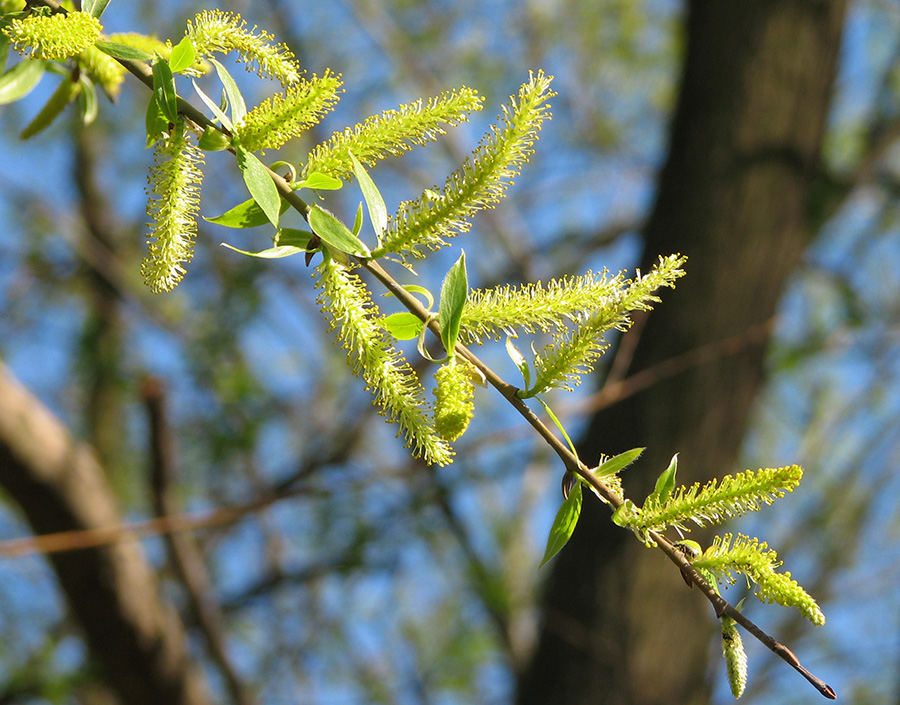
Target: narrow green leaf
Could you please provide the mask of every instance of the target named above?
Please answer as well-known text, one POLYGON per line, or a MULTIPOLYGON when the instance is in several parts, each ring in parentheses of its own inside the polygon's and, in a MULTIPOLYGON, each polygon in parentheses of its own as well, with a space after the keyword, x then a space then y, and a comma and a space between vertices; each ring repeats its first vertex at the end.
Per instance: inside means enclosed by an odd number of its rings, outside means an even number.
POLYGON ((123 44, 103 40, 99 40, 94 44, 99 50, 116 59, 139 61, 149 62, 153 60, 154 55, 145 51, 123 44))
POLYGON ((468 295, 468 286, 464 250, 455 264, 451 267, 443 281, 440 295, 438 320, 441 327, 442 341, 447 352, 452 356, 458 337, 464 308, 468 295))
MULTIPOLYGON (((408 292, 421 295, 425 301, 425 308, 430 310, 434 303, 434 296, 428 289, 419 285, 409 284, 411 285, 403 285, 403 288, 408 292)), ((381 296, 389 297, 395 295, 391 292, 386 292, 381 296)))
POLYGON ((308 221, 314 233, 318 235, 323 242, 341 252, 360 257, 368 257, 370 252, 367 246, 358 238, 339 220, 333 214, 317 205, 313 205, 309 213, 308 221))
POLYGON ((564 547, 572 535, 579 519, 582 505, 582 486, 580 481, 576 481, 570 492, 569 496, 562 504, 558 511, 551 528, 546 547, 540 566, 544 565, 564 547))
POLYGON ((178 44, 174 46, 170 55, 169 60, 171 70, 175 73, 179 73, 190 67, 194 62, 196 58, 196 52, 192 42, 188 36, 184 36, 178 44))
POLYGON ((245 102, 241 93, 236 83, 232 77, 221 63, 214 59, 210 58, 209 61, 213 64, 222 83, 231 108, 231 116, 232 122, 236 124, 240 122, 246 114, 247 111, 245 102))
POLYGON ((254 257, 261 258, 271 259, 284 257, 306 252, 305 248, 297 247, 289 245, 281 245, 255 252, 241 250, 226 243, 220 243, 225 247, 241 254, 254 257))
POLYGON ((168 128, 169 122, 163 114, 158 105, 155 94, 152 94, 148 103, 145 119, 145 127, 147 135, 147 142, 146 146, 149 148, 168 132, 168 128))
POLYGON ((363 222, 363 204, 360 202, 358 206, 354 220, 352 231, 355 236, 359 237, 363 222))
POLYGON ((178 119, 177 96, 173 74, 168 63, 164 58, 157 56, 152 66, 154 94, 158 105, 166 119, 171 123, 177 123, 178 119))
POLYGON ((515 345, 512 337, 508 336, 505 344, 507 353, 519 370, 523 377, 525 389, 531 388, 531 371, 526 359, 515 345))
POLYGON ((593 470, 593 474, 602 480, 604 478, 614 476, 637 459, 643 452, 646 448, 635 448, 612 457, 593 470))
POLYGON ((25 140, 39 133, 51 124, 63 111, 70 102, 76 98, 83 88, 80 83, 72 81, 66 76, 38 113, 20 133, 20 139, 25 140))
POLYGON ((666 502, 675 486, 675 478, 677 470, 677 452, 672 458, 668 467, 659 476, 652 496, 656 497, 660 503, 666 502))
POLYGON ((314 190, 337 190, 341 188, 343 184, 340 179, 320 172, 312 172, 300 181, 292 185, 295 190, 303 188, 314 190))
POLYGON ((89 125, 93 123, 98 114, 98 108, 96 88, 94 83, 85 72, 81 72, 79 76, 79 82, 82 88, 80 95, 80 103, 82 120, 84 125, 89 125))
POLYGON ((573 455, 578 459, 578 454, 575 446, 573 442, 564 427, 550 407, 544 400, 539 397, 536 397, 541 404, 548 415, 560 431, 567 443, 573 455))
POLYGON ((95 18, 99 19, 111 0, 82 0, 82 11, 90 14, 95 18))
POLYGON ((233 124, 231 120, 219 106, 208 96, 199 87, 195 80, 191 79, 195 90, 201 99, 210 109, 225 129, 233 132, 233 124))
POLYGON ((281 210, 281 199, 277 188, 265 166, 255 155, 237 146, 236 151, 237 163, 244 180, 252 197, 263 211, 271 223, 278 227, 279 217, 281 210))
POLYGON ((44 73, 47 63, 41 59, 28 59, 20 62, 0 76, 0 105, 14 102, 25 96, 37 85, 44 73))
POLYGON ((381 236, 387 226, 388 214, 383 197, 364 167, 351 152, 348 152, 353 166, 354 173, 358 181, 363 194, 374 229, 380 243, 381 236))
MULTIPOLYGON (((216 217, 204 218, 206 221, 227 227, 236 228, 249 228, 264 225, 270 222, 268 217, 255 200, 251 198, 216 217)), ((280 212, 282 214, 288 209, 290 204, 282 200, 280 212)))
POLYGON ((423 321, 410 312, 405 311, 392 314, 386 317, 382 322, 385 329, 398 340, 410 340, 419 336, 422 331, 424 325, 423 321))

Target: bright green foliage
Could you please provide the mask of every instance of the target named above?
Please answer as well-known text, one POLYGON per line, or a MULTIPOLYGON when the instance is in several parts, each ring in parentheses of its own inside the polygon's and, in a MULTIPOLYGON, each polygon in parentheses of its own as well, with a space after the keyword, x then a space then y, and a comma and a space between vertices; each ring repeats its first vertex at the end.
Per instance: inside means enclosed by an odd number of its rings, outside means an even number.
POLYGON ((559 509, 553 523, 543 557, 540 566, 544 565, 562 549, 571 537, 576 527, 581 512, 583 497, 581 482, 576 480, 572 488, 559 509))
POLYGON ((103 27, 98 19, 86 13, 74 12, 50 14, 37 13, 12 20, 3 32, 19 52, 23 53, 27 50, 33 58, 60 60, 77 55, 91 46, 99 39, 103 27))
POLYGON ((447 441, 455 441, 465 432, 473 415, 474 405, 474 385, 472 381, 474 370, 470 363, 457 356, 453 356, 450 361, 440 366, 435 374, 435 386, 433 391, 435 398, 434 410, 435 428, 438 434, 447 441))
POLYGON ((370 165, 389 156, 399 156, 410 150, 413 145, 421 145, 434 140, 445 132, 444 126, 455 126, 467 120, 469 113, 481 109, 482 98, 470 88, 464 87, 457 90, 445 92, 426 101, 419 100, 368 118, 364 122, 336 133, 315 148, 308 156, 306 167, 307 173, 320 172, 342 179, 348 179, 354 172, 351 153, 362 163, 370 165))
POLYGON ((199 196, 202 173, 199 167, 203 162, 202 153, 190 140, 181 121, 168 136, 155 143, 155 164, 149 175, 147 214, 150 218, 149 250, 142 266, 142 273, 146 282, 153 292, 171 291, 182 278, 185 272, 183 265, 193 257, 193 247, 197 229, 196 219, 199 208, 199 196))
POLYGON ((424 390, 411 366, 392 345, 382 325, 380 313, 372 302, 365 284, 345 266, 327 256, 318 269, 321 307, 329 316, 343 346, 347 351, 354 371, 364 379, 375 400, 390 420, 398 424, 407 444, 416 455, 431 463, 446 465, 451 462, 452 452, 448 444, 437 435, 425 412, 424 390))
POLYGON ((271 77, 277 79, 285 86, 300 81, 300 70, 292 52, 283 44, 273 45, 274 37, 264 30, 257 31, 257 26, 247 30, 246 22, 236 14, 219 10, 212 10, 199 13, 192 20, 188 20, 187 35, 192 41, 198 57, 209 58, 215 53, 225 54, 235 50, 239 55, 238 61, 247 64, 247 70, 255 70, 258 75, 271 77))
POLYGON ((723 652, 726 661, 727 675, 732 694, 736 698, 740 698, 745 689, 747 680, 747 658, 739 631, 734 620, 726 615, 721 618, 721 628, 723 652))
POLYGON ((683 486, 676 488, 666 500, 651 494, 640 509, 621 516, 622 525, 644 535, 649 531, 662 531, 672 526, 680 531, 687 530, 686 523, 690 521, 700 526, 710 523, 719 523, 751 511, 756 511, 764 504, 768 504, 790 492, 799 484, 802 477, 802 469, 796 465, 773 469, 762 469, 755 472, 749 470, 733 475, 727 475, 718 480, 712 480, 701 487, 698 482, 687 488, 683 486))
POLYGON ((746 576, 756 587, 755 593, 760 601, 796 607, 804 617, 817 626, 825 623, 825 617, 814 599, 792 578, 789 572, 777 573, 775 569, 781 565, 774 550, 769 549, 765 542, 739 534, 735 537, 730 533, 715 538, 713 542, 700 557, 692 561, 693 566, 710 570, 719 580, 732 584, 736 582, 734 572, 746 576))
MULTIPOLYGON (((470 219, 477 211, 492 207, 503 197, 505 190, 531 155, 533 145, 543 122, 549 117, 550 77, 539 71, 532 75, 509 105, 504 107, 497 124, 492 127, 472 156, 466 159, 462 166, 448 177, 443 188, 429 190, 417 200, 404 202, 389 223, 383 239, 383 252, 416 258, 424 257, 423 250, 435 250, 447 244, 444 239, 469 229, 470 219)), ((354 148, 354 153, 364 162, 363 158, 354 148)))
POLYGON ((248 113, 235 126, 236 138, 244 148, 250 151, 280 148, 289 140, 302 134, 305 130, 319 122, 338 100, 337 95, 341 83, 340 76, 326 70, 322 77, 313 76, 310 80, 303 79, 289 86, 283 94, 276 95, 262 102, 248 113))
POLYGON ((84 87, 79 81, 73 81, 65 76, 54 92, 38 113, 23 130, 19 137, 24 140, 34 136, 50 125, 56 117, 62 113, 66 106, 80 95, 84 87))

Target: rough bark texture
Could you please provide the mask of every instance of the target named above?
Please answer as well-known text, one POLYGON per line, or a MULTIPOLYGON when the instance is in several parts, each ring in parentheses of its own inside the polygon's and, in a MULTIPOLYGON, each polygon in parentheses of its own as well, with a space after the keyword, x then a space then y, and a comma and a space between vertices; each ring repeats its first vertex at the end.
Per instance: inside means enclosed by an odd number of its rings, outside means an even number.
MULTIPOLYGON (((689 256, 686 276, 647 320, 631 368, 633 373, 691 349, 744 332, 772 317, 785 284, 812 235, 808 215, 846 9, 843 0, 790 0, 743 2, 700 0, 690 3, 687 18, 687 52, 667 160, 659 179, 657 199, 646 229, 645 268, 660 254, 680 252, 689 256)), ((585 513, 573 539, 556 560, 544 599, 544 619, 536 652, 519 682, 518 705, 608 703, 699 703, 708 700, 707 669, 715 622, 706 601, 685 587, 676 571, 659 552, 645 550, 631 535, 612 525, 605 507, 585 501, 585 513)), ((640 502, 674 452, 680 452, 679 481, 687 483, 732 471, 753 402, 763 380, 764 340, 663 381, 595 417, 579 451, 586 462, 637 446, 649 446, 643 459, 626 473, 626 491, 640 502)))
MULTIPOLYGON (((137 543, 126 541, 103 547, 52 554, 50 559, 74 615, 79 619, 92 652, 122 702, 132 705, 210 705, 203 682, 190 665, 186 649, 186 636, 177 616, 160 600, 156 580, 137 543)), ((0 485, 21 508, 36 534, 114 526, 122 524, 114 495, 91 449, 74 441, 62 423, 12 377, 0 363, 0 485)))

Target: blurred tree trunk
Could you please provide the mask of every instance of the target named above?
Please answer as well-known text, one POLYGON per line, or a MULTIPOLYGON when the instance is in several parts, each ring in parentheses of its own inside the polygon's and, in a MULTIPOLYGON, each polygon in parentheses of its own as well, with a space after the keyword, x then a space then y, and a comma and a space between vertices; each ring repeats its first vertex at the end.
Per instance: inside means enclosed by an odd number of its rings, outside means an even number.
MULTIPOLYGON (((640 502, 674 452, 679 452, 679 482, 689 483, 732 471, 755 397, 762 383, 767 328, 785 285, 812 235, 811 219, 821 147, 845 14, 844 0, 793 0, 746 2, 694 0, 686 16, 686 56, 667 160, 658 180, 657 200, 645 231, 645 268, 660 254, 688 254, 687 275, 646 321, 629 372, 637 372, 696 348, 744 335, 738 352, 724 348, 711 362, 684 370, 594 416, 579 452, 586 462, 636 446, 649 447, 642 460, 625 474, 627 492, 640 502)), ((715 622, 706 600, 686 589, 678 574, 659 552, 645 550, 631 535, 611 524, 606 507, 588 501, 575 537, 556 560, 543 600, 544 615, 537 648, 518 685, 517 704, 649 703, 701 703, 709 700, 708 661, 715 622)))
MULTIPOLYGON (((176 613, 161 600, 156 579, 137 542, 124 540, 110 545, 51 554, 49 558, 74 615, 80 623, 92 653, 123 705, 209 705, 210 701, 202 675, 190 662, 185 631, 176 613)), ((22 510, 36 535, 73 530, 95 530, 119 526, 122 522, 116 498, 91 448, 74 441, 61 421, 15 381, 0 362, 0 485, 22 510)))

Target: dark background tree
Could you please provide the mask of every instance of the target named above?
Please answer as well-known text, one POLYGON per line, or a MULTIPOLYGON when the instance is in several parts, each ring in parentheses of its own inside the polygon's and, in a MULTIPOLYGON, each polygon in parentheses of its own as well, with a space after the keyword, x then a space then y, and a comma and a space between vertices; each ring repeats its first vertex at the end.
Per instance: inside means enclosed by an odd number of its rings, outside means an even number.
MULTIPOLYGON (((479 395, 479 413, 451 469, 425 471, 409 462, 349 375, 317 317, 303 266, 267 266, 225 252, 218 241, 256 250, 259 235, 205 231, 189 276, 172 296, 150 297, 139 279, 144 217, 143 86, 127 83, 116 105, 102 105, 100 123, 84 130, 64 121, 36 140, 19 144, 14 137, 52 90, 45 79, 32 99, 3 108, 0 177, 0 352, 6 366, 36 394, 0 393, 0 479, 11 503, 0 516, 3 555, 32 553, 0 561, 0 700, 16 703, 87 703, 156 701, 174 688, 189 702, 616 702, 708 702, 722 679, 710 609, 665 560, 607 522, 607 509, 590 503, 574 540, 548 568, 536 569, 558 495, 559 467, 490 394, 479 395), (27 535, 138 519, 151 538, 166 526, 151 517, 184 510, 204 527, 176 540, 85 548, 83 532, 28 544, 27 535), (138 585, 144 610, 117 609, 115 585, 138 585), (81 475, 38 458, 52 448, 70 449, 81 475), (15 428, 31 413, 44 420, 33 441, 15 428)), ((687 278, 622 340, 598 390, 553 400, 588 460, 638 445, 649 449, 625 479, 637 499, 677 451, 682 482, 743 468, 801 462, 808 470, 800 492, 766 512, 765 537, 837 620, 870 627, 812 630, 772 616, 774 633, 856 702, 885 702, 897 658, 882 619, 896 590, 897 547, 884 540, 898 517, 879 500, 896 490, 890 469, 898 458, 896 333, 900 295, 896 158, 900 5, 883 1, 740 3, 593 0, 558 3, 292 3, 224 3, 290 44, 311 73, 330 67, 344 74, 348 90, 329 128, 465 82, 487 95, 485 113, 440 144, 372 172, 390 205, 439 180, 473 148, 483 127, 530 67, 556 73, 554 118, 506 203, 480 218, 464 243, 475 285, 634 266, 678 250, 690 256, 687 278)), ((137 28, 177 38, 193 10, 183 3, 112 4, 106 16, 113 31, 137 28)), ((778 660, 750 645, 750 701, 783 702, 808 686, 778 660)), ((246 197, 230 163, 210 154, 202 214, 214 215, 246 197)), ((484 350, 492 365, 514 380, 508 360, 484 350)), ((279 157, 298 161, 309 144, 287 147, 279 157)))

